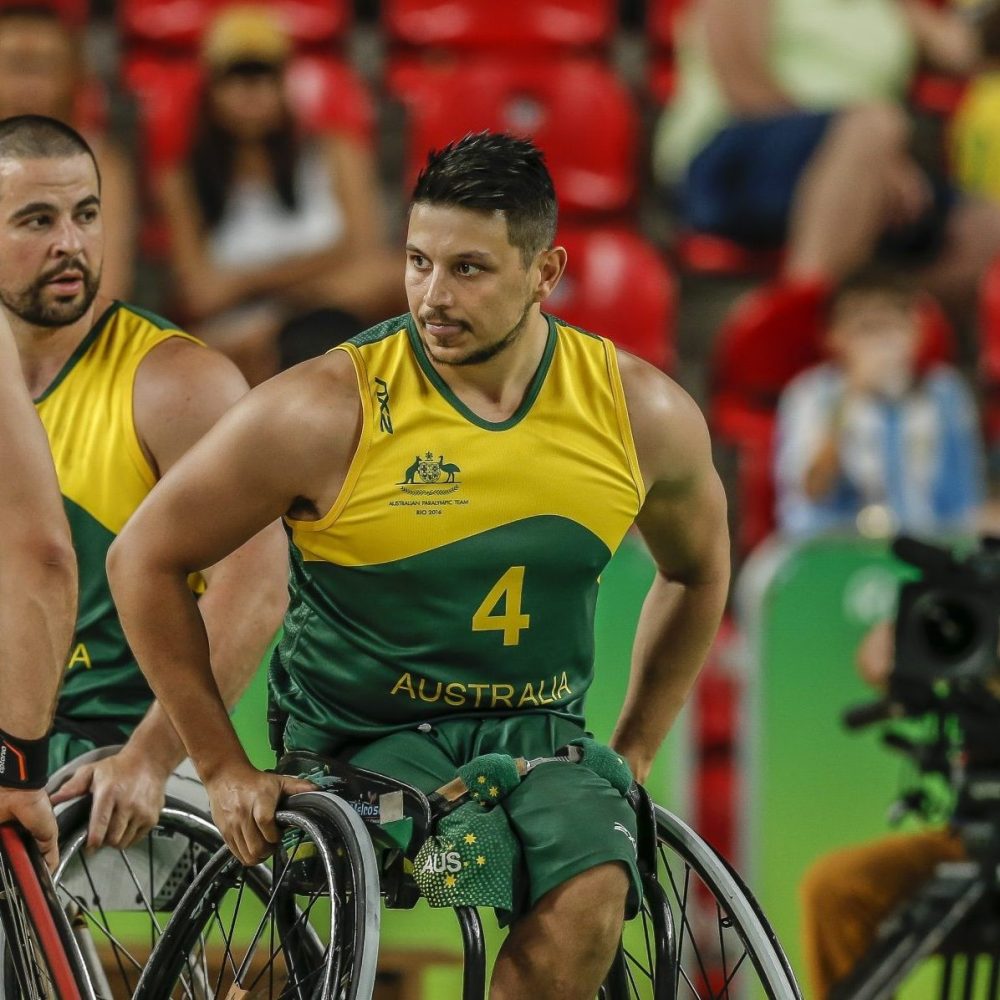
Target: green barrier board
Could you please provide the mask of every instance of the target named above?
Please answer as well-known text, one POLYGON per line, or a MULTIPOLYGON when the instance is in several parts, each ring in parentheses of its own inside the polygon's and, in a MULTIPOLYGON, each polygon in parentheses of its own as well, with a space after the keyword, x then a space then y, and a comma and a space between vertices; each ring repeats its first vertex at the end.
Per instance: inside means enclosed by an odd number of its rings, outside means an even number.
MULTIPOLYGON (((751 560, 740 584, 744 596, 741 621, 748 631, 749 669, 756 674, 756 720, 746 742, 750 746, 751 881, 797 971, 805 998, 811 995, 802 964, 798 887, 809 863, 831 849, 860 843, 890 832, 886 814, 911 771, 900 754, 882 746, 877 725, 857 734, 846 731, 839 720, 845 708, 874 699, 875 695, 858 677, 853 666, 858 642, 874 622, 893 615, 899 580, 916 576, 916 571, 893 559, 884 544, 823 539, 775 556, 751 560)), ((937 995, 929 985, 931 969, 925 969, 899 993, 899 1000, 929 1000, 937 995)))

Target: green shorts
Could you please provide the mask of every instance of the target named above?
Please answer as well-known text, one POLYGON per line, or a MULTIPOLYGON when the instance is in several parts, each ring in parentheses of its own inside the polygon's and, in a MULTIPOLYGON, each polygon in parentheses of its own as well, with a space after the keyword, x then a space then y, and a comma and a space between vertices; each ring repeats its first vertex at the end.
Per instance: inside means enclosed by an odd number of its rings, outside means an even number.
POLYGON ((63 732, 56 731, 51 733, 49 740, 48 755, 48 772, 50 776, 60 768, 73 759, 96 748, 96 744, 89 740, 63 732))
MULTIPOLYGON (((621 862, 629 872, 631 885, 625 911, 628 919, 636 914, 641 900, 641 884, 636 861, 636 816, 626 800, 603 778, 582 765, 555 763, 535 768, 500 804, 522 849, 523 870, 514 891, 516 913, 534 906, 547 892, 590 868, 609 862, 621 862)), ((408 730, 392 734, 344 754, 353 764, 397 779, 428 793, 454 779, 457 767, 480 755, 494 752, 529 758, 548 756, 571 740, 586 733, 579 725, 552 715, 538 713, 518 717, 454 719, 430 726, 428 731, 408 730)), ((330 753, 330 748, 302 746, 288 748, 330 753)))

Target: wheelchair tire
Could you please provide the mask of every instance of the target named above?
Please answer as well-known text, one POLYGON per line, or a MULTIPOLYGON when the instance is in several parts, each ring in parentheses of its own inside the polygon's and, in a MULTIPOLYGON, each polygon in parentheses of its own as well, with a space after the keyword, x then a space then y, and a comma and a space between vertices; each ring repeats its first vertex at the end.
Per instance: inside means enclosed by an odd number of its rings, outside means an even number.
POLYGON ((161 1000, 192 996, 188 970, 191 954, 207 955, 210 971, 205 998, 251 994, 256 998, 294 995, 301 1000, 369 1000, 374 988, 380 914, 378 868, 371 840, 356 812, 348 804, 324 792, 295 794, 275 816, 285 845, 273 858, 266 897, 245 892, 253 873, 267 870, 263 864, 247 869, 223 846, 198 873, 175 908, 155 946, 134 993, 133 1000, 161 1000))
MULTIPOLYGON (((97 996, 132 995, 150 952, 168 918, 190 882, 224 844, 221 836, 206 813, 183 801, 168 795, 158 823, 151 833, 126 851, 105 847, 92 854, 85 851, 91 800, 86 796, 71 802, 58 813, 60 863, 54 877, 56 897, 66 916, 97 996)), ((263 868, 250 875, 247 888, 259 898, 267 898, 271 875, 263 868)))
POLYGON ((93 1000, 89 977, 64 915, 59 906, 50 876, 34 843, 22 832, 10 824, 0 828, 0 995, 6 1000, 93 1000))
POLYGON ((667 914, 657 913, 657 900, 648 886, 641 913, 626 926, 623 942, 601 993, 602 1000, 716 1000, 764 996, 772 1000, 802 1000, 791 966, 756 899, 730 865, 684 822, 660 806, 654 806, 657 840, 657 880, 667 914))

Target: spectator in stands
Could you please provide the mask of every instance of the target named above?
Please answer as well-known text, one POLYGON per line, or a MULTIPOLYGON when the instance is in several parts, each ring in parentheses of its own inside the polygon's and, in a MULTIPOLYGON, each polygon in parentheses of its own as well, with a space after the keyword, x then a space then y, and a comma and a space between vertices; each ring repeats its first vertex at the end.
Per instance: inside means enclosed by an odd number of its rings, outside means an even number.
POLYGON ((163 179, 162 200, 171 235, 171 258, 182 302, 199 337, 233 357, 253 384, 284 366, 324 351, 364 328, 373 317, 403 308, 402 257, 385 249, 380 238, 376 170, 371 153, 356 141, 339 135, 301 136, 284 90, 284 71, 292 46, 273 13, 265 7, 246 6, 226 8, 209 28, 202 52, 207 76, 192 148, 185 164, 163 179))
POLYGON ((917 292, 907 279, 882 269, 870 268, 848 278, 832 297, 827 344, 832 361, 807 370, 791 382, 780 399, 777 430, 776 476, 779 529, 789 537, 803 537, 830 530, 859 528, 867 533, 888 534, 894 531, 929 532, 970 527, 983 499, 983 476, 977 414, 970 394, 957 372, 942 364, 920 373, 917 362, 920 336, 917 292))
POLYGON ((0 119, 23 114, 36 114, 56 118, 80 130, 94 151, 101 175, 101 196, 104 213, 106 246, 101 292, 111 298, 126 298, 130 293, 135 262, 136 205, 130 161, 124 149, 109 136, 102 133, 99 110, 101 87, 89 74, 83 60, 82 40, 76 31, 62 21, 53 7, 24 5, 0 7, 0 119))
POLYGON ((920 266, 922 284, 951 303, 965 298, 1000 247, 1000 208, 982 200, 958 198, 944 179, 932 176, 910 155, 910 126, 901 104, 919 57, 947 72, 968 73, 977 66, 976 34, 958 13, 925 0, 758 0, 699 0, 682 35, 679 97, 660 123, 655 144, 656 171, 662 183, 676 187, 685 220, 696 230, 712 232, 757 247, 787 246, 783 274, 785 281, 835 283, 871 257, 877 248, 904 256, 911 266, 920 266))
POLYGON ((992 4, 984 9, 975 22, 980 42, 983 64, 980 72, 964 94, 951 123, 951 157, 958 183, 964 191, 987 198, 1000 205, 1000 4, 992 4))

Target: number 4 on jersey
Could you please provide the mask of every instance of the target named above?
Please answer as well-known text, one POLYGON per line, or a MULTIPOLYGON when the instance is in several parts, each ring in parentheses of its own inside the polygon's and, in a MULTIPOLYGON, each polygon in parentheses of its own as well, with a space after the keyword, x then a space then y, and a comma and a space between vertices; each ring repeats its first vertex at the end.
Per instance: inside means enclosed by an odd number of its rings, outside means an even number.
POLYGON ((521 614, 521 606, 525 566, 513 566, 508 569, 494 585, 472 617, 472 631, 502 631, 504 646, 518 645, 520 640, 520 631, 530 626, 530 615, 521 614), (503 602, 503 612, 494 614, 503 602))

